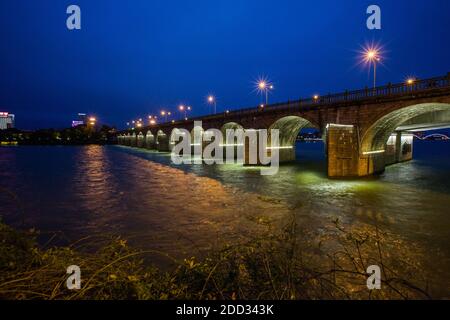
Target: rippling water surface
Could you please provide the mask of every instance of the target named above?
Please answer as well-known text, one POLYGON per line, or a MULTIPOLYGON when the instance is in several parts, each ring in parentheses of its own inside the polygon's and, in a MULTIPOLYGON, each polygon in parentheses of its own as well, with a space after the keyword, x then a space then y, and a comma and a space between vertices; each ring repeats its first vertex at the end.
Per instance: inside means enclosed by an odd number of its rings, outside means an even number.
POLYGON ((13 147, 0 149, 0 214, 8 223, 19 224, 24 218, 27 226, 33 225, 45 232, 62 231, 70 242, 87 235, 107 233, 123 235, 141 247, 152 248, 179 255, 190 255, 196 250, 208 249, 221 239, 233 241, 258 232, 260 227, 258 220, 269 219, 281 225, 294 214, 305 229, 320 230, 322 224, 338 217, 345 225, 361 224, 376 225, 395 234, 405 241, 417 244, 429 254, 430 265, 434 264, 437 271, 448 271, 450 263, 450 142, 415 142, 415 159, 411 162, 390 166, 382 176, 355 180, 328 180, 322 143, 297 145, 298 161, 293 164, 282 166, 277 176, 261 176, 257 168, 234 165, 211 166, 197 165, 179 167, 171 165, 169 155, 150 151, 117 146, 49 147, 13 147))

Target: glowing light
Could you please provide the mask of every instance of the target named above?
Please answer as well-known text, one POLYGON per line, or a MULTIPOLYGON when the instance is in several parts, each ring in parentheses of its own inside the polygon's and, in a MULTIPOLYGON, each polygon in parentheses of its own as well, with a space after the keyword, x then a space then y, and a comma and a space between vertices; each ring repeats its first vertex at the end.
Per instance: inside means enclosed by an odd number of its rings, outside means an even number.
POLYGON ((152 125, 156 124, 156 122, 153 118, 152 120, 151 118, 150 123, 152 125))
POLYGON ((381 60, 381 56, 380 51, 378 48, 374 47, 368 47, 370 48, 366 48, 364 54, 364 61, 367 63, 371 63, 375 61, 379 61, 381 60))
POLYGON ((166 112, 165 111, 161 111, 161 115, 164 116, 166 115, 166 112))
POLYGON ((211 95, 208 96, 208 101, 209 103, 213 103, 215 101, 215 97, 211 95))
POLYGON ((267 85, 268 84, 264 81, 260 81, 258 84, 259 89, 261 90, 265 90, 267 85))
POLYGON ((353 128, 355 126, 351 125, 337 124, 327 124, 326 127, 327 129, 331 127, 349 128, 353 128))
POLYGON ((244 144, 219 144, 220 147, 225 147, 240 146, 244 146, 244 144))
POLYGON ((314 95, 313 98, 314 100, 318 100, 319 99, 319 95, 314 95))
POLYGON ((280 146, 276 147, 266 147, 267 150, 278 149, 293 149, 293 146, 280 146))
POLYGON ((417 80, 413 78, 408 78, 406 81, 406 83, 409 85, 411 85, 417 80))
POLYGON ((273 84, 269 81, 267 77, 260 77, 254 82, 255 86, 255 91, 256 91, 260 93, 267 93, 269 89, 270 90, 274 89, 274 88, 273 84))
POLYGON ((380 154, 385 152, 385 150, 379 150, 375 151, 363 152, 363 155, 369 155, 376 154, 380 154))
POLYGON ((179 108, 180 111, 184 111, 185 110, 185 106, 184 105, 180 105, 179 108))
POLYGON ((227 115, 230 111, 228 110, 226 110, 227 115))

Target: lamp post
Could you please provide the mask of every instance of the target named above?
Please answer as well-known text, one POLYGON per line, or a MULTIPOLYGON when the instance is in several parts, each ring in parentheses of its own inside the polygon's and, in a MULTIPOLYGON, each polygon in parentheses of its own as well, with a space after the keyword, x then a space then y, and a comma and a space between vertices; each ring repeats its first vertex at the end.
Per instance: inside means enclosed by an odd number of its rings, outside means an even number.
POLYGON ((213 95, 209 95, 207 101, 208 99, 208 103, 214 106, 214 114, 218 113, 217 112, 217 103, 215 97, 213 95))
POLYGON ((187 111, 190 111, 191 109, 191 107, 189 106, 180 105, 179 108, 180 111, 183 112, 184 112, 184 119, 187 120, 187 111))
POLYGON ((169 114, 170 116, 170 112, 167 112, 163 110, 163 111, 160 112, 161 116, 165 117, 164 118, 164 122, 167 122, 167 118, 169 114))
POLYGON ((378 63, 381 59, 379 52, 375 49, 367 49, 365 53, 365 60, 370 63, 373 63, 374 67, 374 77, 373 84, 374 90, 376 87, 376 75, 377 69, 376 71, 377 65, 377 61, 378 63))
POLYGON ((258 90, 263 93, 265 94, 265 105, 268 105, 268 98, 269 90, 273 90, 274 88, 274 86, 266 81, 267 80, 260 80, 258 83, 258 90))

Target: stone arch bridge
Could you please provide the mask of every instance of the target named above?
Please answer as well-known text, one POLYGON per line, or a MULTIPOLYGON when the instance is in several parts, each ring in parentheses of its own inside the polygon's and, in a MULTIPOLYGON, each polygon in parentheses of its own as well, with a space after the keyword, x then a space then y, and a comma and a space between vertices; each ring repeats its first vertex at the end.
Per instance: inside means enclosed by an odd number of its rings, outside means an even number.
POLYGON ((295 160, 295 142, 301 128, 317 128, 324 138, 329 177, 342 177, 365 176, 384 171, 387 165, 412 159, 413 132, 450 127, 450 73, 444 76, 404 83, 387 85, 371 89, 367 88, 355 91, 347 91, 342 93, 245 109, 194 118, 186 120, 160 124, 118 133, 118 144, 166 151, 171 151, 170 137, 173 130, 181 128, 191 131, 194 126, 194 121, 202 121, 203 130, 214 128, 224 130, 230 128, 257 129, 280 129, 280 163, 295 160))

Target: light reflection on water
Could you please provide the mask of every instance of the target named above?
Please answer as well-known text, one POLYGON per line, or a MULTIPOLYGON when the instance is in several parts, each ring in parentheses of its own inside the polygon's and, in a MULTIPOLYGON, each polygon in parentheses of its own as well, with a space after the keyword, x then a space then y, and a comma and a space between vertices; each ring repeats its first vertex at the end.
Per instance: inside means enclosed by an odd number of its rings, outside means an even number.
MULTIPOLYGON (((450 144, 443 142, 415 142, 415 161, 389 167, 382 176, 354 180, 328 180, 322 144, 298 144, 298 162, 282 166, 277 176, 261 176, 258 168, 229 165, 210 166, 198 165, 185 165, 177 167, 170 164, 170 156, 152 151, 115 146, 59 147, 24 147, 0 149, 0 186, 17 194, 24 206, 27 222, 45 231, 61 230, 72 240, 88 235, 106 232, 124 235, 140 246, 180 255, 192 255, 195 250, 209 248, 218 239, 237 240, 262 229, 254 221, 264 217, 282 224, 293 211, 302 225, 316 231, 326 222, 337 217, 346 224, 375 224, 396 234, 402 239, 419 243, 433 257, 439 257, 439 265, 448 270, 450 253, 450 144)), ((0 196, 0 213, 8 223, 20 221, 17 205, 4 191, 0 196)))

